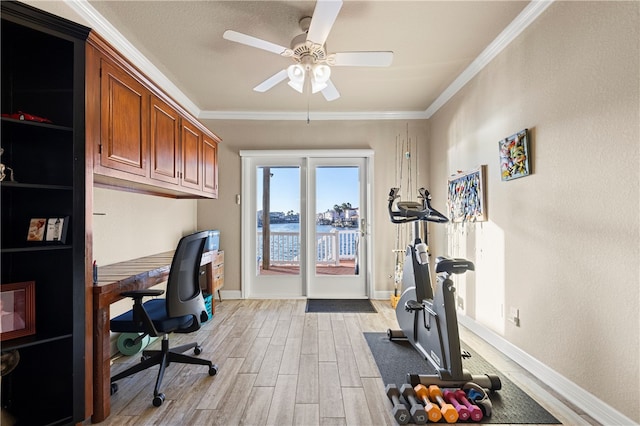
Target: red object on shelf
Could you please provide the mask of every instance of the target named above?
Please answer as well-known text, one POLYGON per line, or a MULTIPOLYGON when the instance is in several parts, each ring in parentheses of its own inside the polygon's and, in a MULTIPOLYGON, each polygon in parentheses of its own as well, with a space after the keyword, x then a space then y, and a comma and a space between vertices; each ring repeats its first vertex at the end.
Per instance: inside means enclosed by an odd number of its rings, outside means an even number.
POLYGON ((30 121, 45 123, 52 123, 52 121, 46 118, 41 117, 34 115, 22 112, 21 110, 16 113, 8 114, 3 112, 2 117, 6 117, 19 120, 30 121))

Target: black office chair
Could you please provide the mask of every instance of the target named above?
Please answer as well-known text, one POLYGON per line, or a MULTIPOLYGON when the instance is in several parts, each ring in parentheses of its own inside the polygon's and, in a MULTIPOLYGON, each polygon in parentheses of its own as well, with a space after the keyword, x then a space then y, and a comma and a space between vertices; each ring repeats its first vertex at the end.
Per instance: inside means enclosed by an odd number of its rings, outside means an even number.
POLYGON ((143 350, 141 362, 116 375, 111 378, 111 394, 116 393, 118 388, 115 382, 119 380, 155 365, 160 365, 154 391, 153 405, 159 408, 166 396, 159 391, 166 367, 172 362, 207 365, 211 376, 217 375, 218 367, 208 360, 182 354, 187 350, 193 348, 196 355, 200 355, 202 348, 197 343, 193 343, 173 348, 169 348, 169 333, 190 333, 199 329, 208 318, 198 279, 202 254, 209 234, 208 230, 182 237, 179 242, 173 258, 167 284, 167 294, 165 299, 158 298, 142 303, 143 297, 161 295, 165 291, 152 289, 131 291, 120 293, 124 296, 133 298, 134 304, 131 310, 112 319, 109 324, 112 331, 126 333, 142 333, 137 340, 149 336, 155 337, 162 336, 161 350, 143 350))

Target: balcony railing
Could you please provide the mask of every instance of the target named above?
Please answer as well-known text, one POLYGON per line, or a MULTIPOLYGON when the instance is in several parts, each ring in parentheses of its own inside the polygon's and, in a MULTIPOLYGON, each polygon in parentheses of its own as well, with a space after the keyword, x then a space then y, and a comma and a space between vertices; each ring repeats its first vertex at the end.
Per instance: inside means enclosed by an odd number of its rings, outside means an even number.
MULTIPOLYGON (((316 264, 321 265, 339 266, 341 260, 352 260, 356 259, 358 246, 359 230, 347 230, 345 231, 337 231, 316 233, 316 264)), ((300 234, 297 232, 270 232, 270 263, 273 265, 299 265, 300 241, 300 234)), ((260 262, 263 257, 262 252, 263 237, 261 231, 257 231, 257 238, 258 258, 260 262)))

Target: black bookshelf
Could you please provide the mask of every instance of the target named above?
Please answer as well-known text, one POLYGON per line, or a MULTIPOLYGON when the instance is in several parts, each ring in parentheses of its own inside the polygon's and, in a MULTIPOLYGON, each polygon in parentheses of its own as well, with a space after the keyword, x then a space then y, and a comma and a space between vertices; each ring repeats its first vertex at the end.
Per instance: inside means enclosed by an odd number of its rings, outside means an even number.
POLYGON ((89 29, 21 3, 1 1, 1 46, 2 85, 1 90, 1 163, 13 170, 13 176, 7 169, 0 185, 1 199, 1 284, 35 281, 35 333, 2 341, 0 345, 2 352, 19 351, 20 361, 14 370, 2 378, 2 407, 22 425, 77 424, 85 418, 85 272, 87 267, 85 260, 85 44, 89 29), (29 225, 32 218, 67 218, 67 233, 64 241, 27 241, 29 225), (45 119, 46 123, 21 118, 18 111, 45 119))

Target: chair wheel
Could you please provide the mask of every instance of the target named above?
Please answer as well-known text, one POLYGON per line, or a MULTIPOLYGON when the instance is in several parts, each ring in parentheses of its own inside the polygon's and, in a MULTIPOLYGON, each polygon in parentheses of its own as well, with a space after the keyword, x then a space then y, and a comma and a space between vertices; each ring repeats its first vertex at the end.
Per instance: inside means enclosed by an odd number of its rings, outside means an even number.
POLYGON ((218 366, 214 364, 209 369, 209 375, 211 376, 215 376, 217 374, 218 370, 218 366))
POLYGON ((195 346, 194 350, 194 354, 196 355, 200 355, 202 352, 202 347, 198 345, 196 346, 195 346))
POLYGON ((157 394, 159 395, 154 396, 153 401, 154 402, 152 402, 155 407, 160 407, 164 401, 165 399, 165 395, 162 393, 157 394))
POLYGON ((118 391, 118 387, 117 383, 111 383, 110 386, 110 395, 113 395, 118 391))

